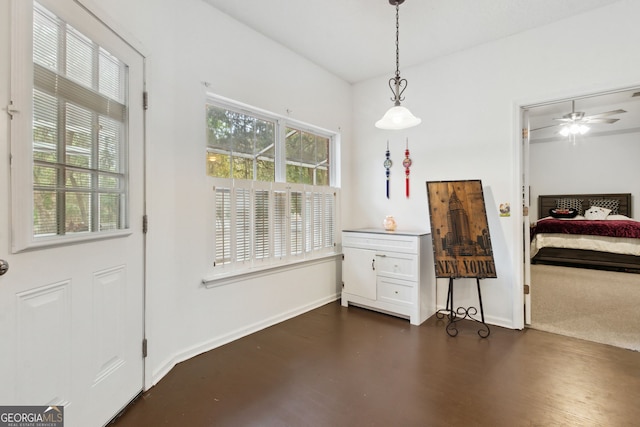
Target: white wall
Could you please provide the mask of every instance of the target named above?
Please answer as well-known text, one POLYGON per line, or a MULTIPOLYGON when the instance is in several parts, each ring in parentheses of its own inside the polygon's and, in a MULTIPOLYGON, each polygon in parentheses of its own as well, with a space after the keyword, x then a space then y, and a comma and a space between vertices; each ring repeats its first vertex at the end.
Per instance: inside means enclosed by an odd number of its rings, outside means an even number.
MULTIPOLYGON (((373 124, 389 106, 387 81, 392 73, 354 86, 354 144, 349 147, 358 160, 351 173, 352 184, 343 192, 345 209, 352 213, 345 219, 347 227, 378 226, 386 214, 394 214, 400 228, 429 228, 425 181, 475 179, 482 179, 498 278, 482 281, 485 314, 491 323, 517 328, 522 326, 522 251, 520 189, 519 106, 581 94, 639 85, 640 50, 637 45, 640 35, 636 20, 640 13, 640 2, 622 0, 611 5, 553 24, 455 54, 415 67, 402 69, 402 75, 409 80, 405 105, 424 121, 420 126, 399 132, 377 130, 373 124), (412 197, 406 200, 401 193, 403 172, 400 164, 407 135, 414 163, 411 169, 412 197), (393 196, 389 201, 384 196, 384 171, 382 164, 387 139, 391 140, 393 196), (511 217, 498 217, 498 206, 505 201, 512 205, 511 217)), ((455 306, 476 306, 475 281, 460 278, 457 288, 455 306)), ((446 279, 438 279, 438 305, 444 307, 446 299, 446 279)))
POLYGON ((604 136, 578 137, 575 143, 568 139, 560 139, 530 144, 530 179, 532 220, 537 218, 538 208, 537 199, 538 195, 605 193, 632 193, 632 216, 640 219, 640 193, 638 189, 640 181, 640 169, 637 164, 640 157, 640 132, 604 136))
POLYGON ((149 348, 147 384, 156 382, 177 362, 248 333, 335 299, 340 291, 340 262, 336 260, 209 289, 204 288, 201 283, 211 260, 206 258, 208 212, 213 194, 205 176, 205 81, 211 92, 282 115, 292 112, 289 117, 342 133, 342 145, 349 145, 351 138, 351 87, 343 81, 231 19, 200 0, 110 0, 99 5, 109 17, 142 46, 148 58, 148 85, 150 104, 148 112, 148 194, 149 232, 148 237, 147 330, 149 348))

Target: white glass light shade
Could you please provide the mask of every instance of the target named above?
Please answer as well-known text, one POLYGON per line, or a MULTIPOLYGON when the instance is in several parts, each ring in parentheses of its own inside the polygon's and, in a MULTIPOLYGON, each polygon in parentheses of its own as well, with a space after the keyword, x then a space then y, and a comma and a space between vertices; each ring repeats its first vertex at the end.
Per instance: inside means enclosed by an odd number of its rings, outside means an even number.
POLYGON ((559 132, 562 136, 574 135, 578 134, 583 135, 587 133, 590 129, 588 125, 574 123, 570 125, 563 126, 559 132))
POLYGON ((394 106, 388 110, 382 118, 375 123, 376 128, 391 130, 396 130, 409 128, 417 125, 421 123, 421 119, 414 116, 407 108, 400 106, 394 106))

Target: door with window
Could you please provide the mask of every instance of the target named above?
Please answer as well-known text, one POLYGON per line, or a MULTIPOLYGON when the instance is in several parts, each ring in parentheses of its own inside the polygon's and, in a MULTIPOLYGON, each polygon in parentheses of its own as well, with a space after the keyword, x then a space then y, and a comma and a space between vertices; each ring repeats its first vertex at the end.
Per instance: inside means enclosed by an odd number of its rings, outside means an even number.
POLYGON ((142 226, 144 212, 143 57, 77 2, 72 0, 0 0, 1 11, 11 16, 10 92, 2 91, 7 113, 6 122, 10 139, 0 138, 0 161, 10 169, 10 180, 0 179, 0 227, 0 257, 9 268, 0 278, 0 336, 4 342, 0 358, 0 402, 5 405, 64 405, 65 426, 103 425, 143 389, 144 241, 142 226))

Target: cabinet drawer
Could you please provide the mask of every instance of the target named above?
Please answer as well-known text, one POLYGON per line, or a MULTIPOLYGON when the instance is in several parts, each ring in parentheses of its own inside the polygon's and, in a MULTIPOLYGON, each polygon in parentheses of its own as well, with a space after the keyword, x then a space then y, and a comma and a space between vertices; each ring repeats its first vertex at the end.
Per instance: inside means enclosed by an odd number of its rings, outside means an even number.
POLYGON ((376 253, 376 268, 378 276, 383 276, 396 278, 406 280, 417 280, 418 260, 417 255, 394 253, 386 252, 388 253, 376 253))
POLYGON ((354 247, 366 249, 418 254, 418 240, 416 236, 400 235, 396 235, 388 233, 381 233, 343 232, 342 243, 342 247, 354 247))
POLYGON ((383 278, 379 278, 377 283, 378 291, 378 300, 391 303, 409 306, 413 305, 415 289, 415 283, 409 282, 396 281, 383 278))

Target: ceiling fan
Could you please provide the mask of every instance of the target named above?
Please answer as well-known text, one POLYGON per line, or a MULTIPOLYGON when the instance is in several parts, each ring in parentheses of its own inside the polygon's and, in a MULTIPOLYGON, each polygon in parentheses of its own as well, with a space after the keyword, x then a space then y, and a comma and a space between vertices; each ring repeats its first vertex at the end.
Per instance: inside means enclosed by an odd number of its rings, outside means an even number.
POLYGON ((552 127, 560 126, 561 128, 558 133, 564 136, 580 134, 584 134, 591 128, 587 125, 594 124, 606 123, 611 124, 617 122, 619 118, 610 118, 610 116, 618 114, 626 113, 626 110, 620 109, 605 112, 588 116, 583 112, 575 112, 575 100, 572 100, 572 112, 564 115, 560 118, 553 118, 553 120, 561 122, 561 123, 556 124, 533 129, 531 130, 534 131, 552 127))

